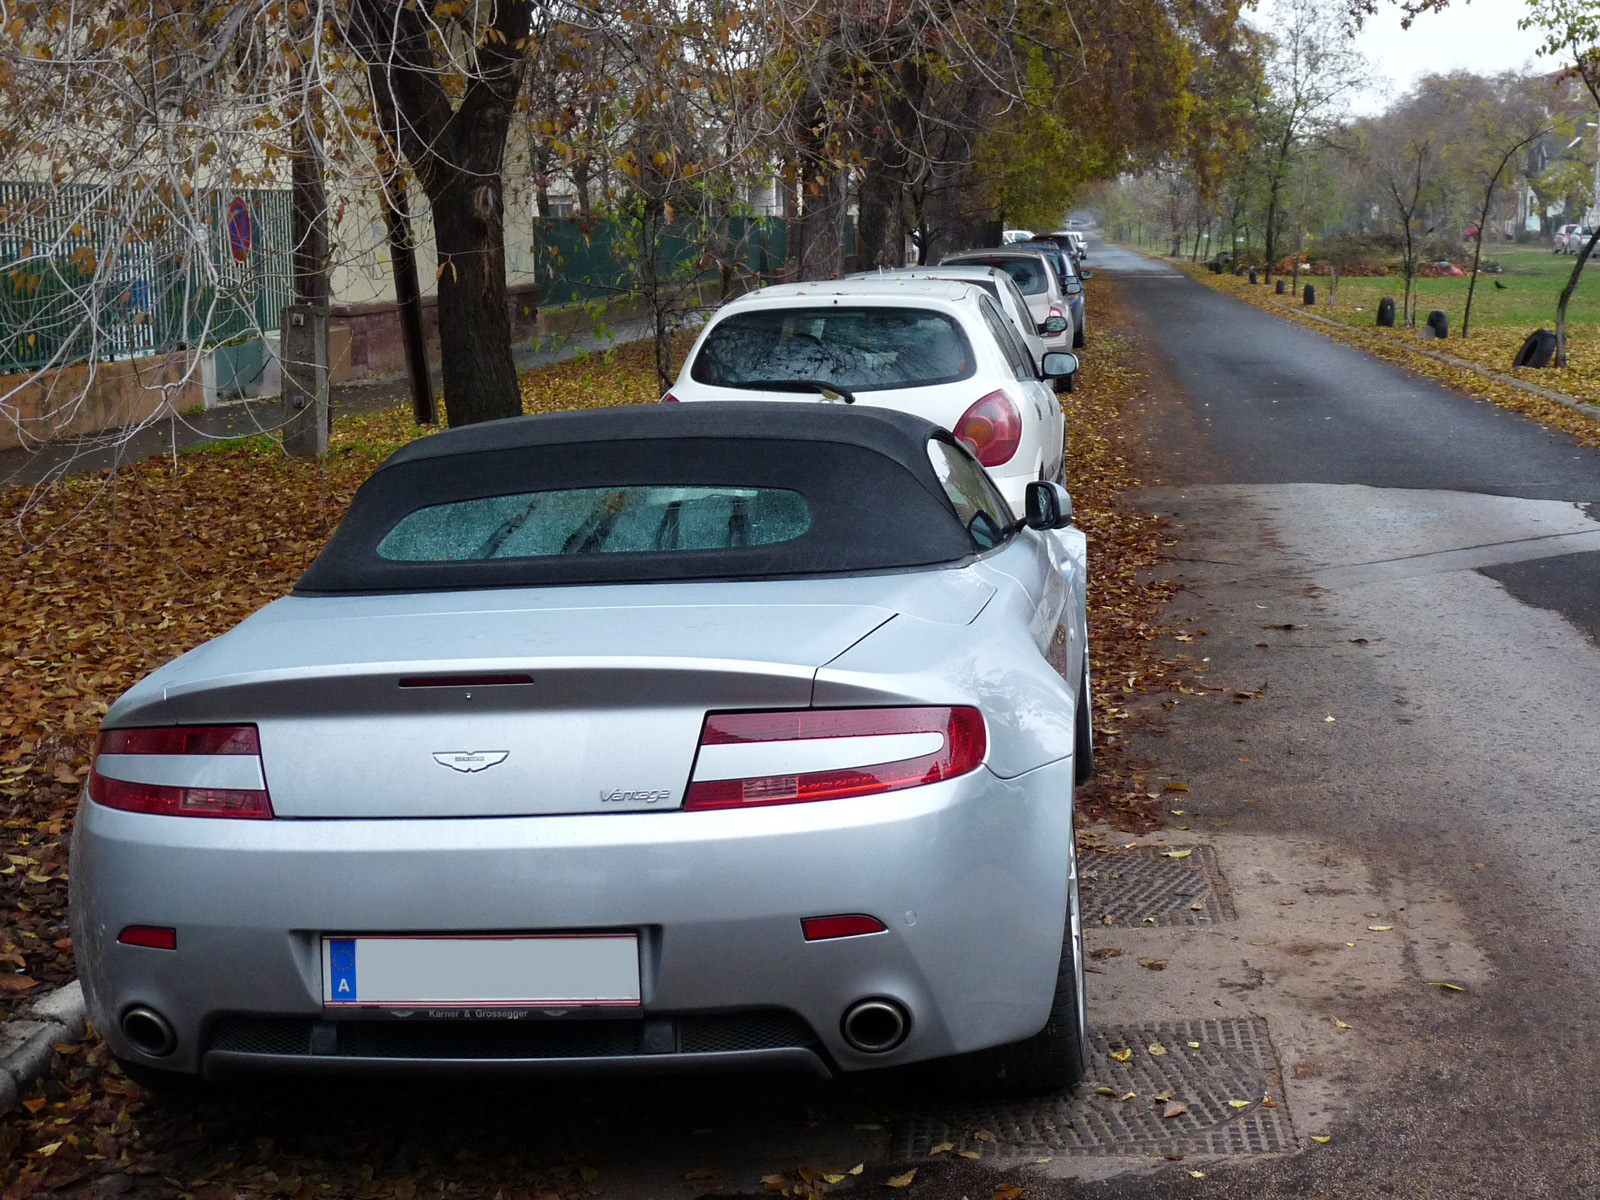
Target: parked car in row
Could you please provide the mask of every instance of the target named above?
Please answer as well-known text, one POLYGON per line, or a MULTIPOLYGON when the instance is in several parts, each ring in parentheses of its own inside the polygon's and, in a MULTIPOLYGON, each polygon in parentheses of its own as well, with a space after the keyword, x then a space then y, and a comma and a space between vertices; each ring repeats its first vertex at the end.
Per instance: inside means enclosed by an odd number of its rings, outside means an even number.
MULTIPOLYGON (((949 1058, 972 1083, 1020 1091, 1069 1087, 1085 1070, 1084 968, 1072 795, 1091 764, 1084 541, 1059 483, 1033 482, 1018 520, 966 444, 924 416, 790 401, 596 409, 471 425, 413 441, 378 467, 294 592, 137 682, 106 713, 73 834, 70 919, 90 1019, 128 1073, 148 1084, 243 1073, 559 1075, 762 1068, 830 1075, 949 1058)), ((839 285, 727 306, 700 348, 716 375, 781 370, 785 359, 872 384, 988 378, 1002 370, 978 330, 1004 323, 988 297, 969 285, 923 284, 900 305, 839 285)))
MULTIPOLYGON (((1072 330, 1070 314, 1048 317, 1042 325, 1036 323, 1027 301, 1010 275, 999 267, 952 263, 940 266, 893 269, 859 273, 846 278, 873 280, 908 279, 941 279, 972 283, 985 290, 1017 328, 1037 362, 1042 363, 1042 356, 1048 350, 1066 350, 1072 346, 1072 330)), ((1062 390, 1070 391, 1074 376, 1068 376, 1061 382, 1062 390)))
POLYGON ((844 404, 862 403, 917 414, 945 427, 972 450, 1015 512, 1022 512, 1028 483, 1037 480, 1064 481, 1064 415, 1049 382, 1075 373, 1078 360, 1070 353, 1048 352, 1036 360, 1014 325, 980 286, 962 281, 873 278, 773 286, 736 298, 712 313, 664 401, 682 403, 759 398, 791 402, 797 394, 844 404))
POLYGON ((1036 319, 1042 322, 1052 315, 1066 315, 1071 323, 1074 349, 1085 345, 1083 290, 1081 277, 1066 265, 1069 256, 1054 245, 1020 243, 1002 248, 959 251, 944 257, 942 264, 965 263, 1000 267, 1011 274, 1019 289, 1028 298, 1036 319))
POLYGON ((1553 237, 1552 244, 1553 254, 1577 254, 1582 246, 1594 232, 1593 227, 1569 223, 1559 227, 1553 237))

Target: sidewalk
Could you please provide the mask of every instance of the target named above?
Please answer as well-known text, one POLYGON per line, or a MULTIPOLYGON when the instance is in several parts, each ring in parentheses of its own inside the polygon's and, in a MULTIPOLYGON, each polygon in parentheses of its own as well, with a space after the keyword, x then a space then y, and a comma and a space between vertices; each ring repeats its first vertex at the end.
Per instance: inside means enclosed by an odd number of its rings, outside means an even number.
MULTIPOLYGON (((196 415, 161 418, 135 430, 117 430, 56 441, 34 450, 0 449, 0 486, 30 486, 71 475, 88 474, 215 441, 271 432, 281 424, 282 414, 277 397, 229 403, 196 415)), ((514 364, 521 371, 603 350, 652 335, 652 325, 647 318, 616 323, 609 340, 590 333, 543 339, 541 346, 520 346, 513 349, 514 364)), ((399 375, 332 387, 329 395, 335 416, 382 410, 411 401, 408 380, 399 375)), ((430 364, 435 389, 440 383, 438 363, 430 364)))

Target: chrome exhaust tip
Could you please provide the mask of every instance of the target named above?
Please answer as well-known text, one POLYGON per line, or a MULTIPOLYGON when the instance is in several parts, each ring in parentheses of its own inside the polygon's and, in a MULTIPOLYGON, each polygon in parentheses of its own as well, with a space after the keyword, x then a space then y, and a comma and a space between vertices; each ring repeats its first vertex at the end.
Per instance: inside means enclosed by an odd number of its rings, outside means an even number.
POLYGON ((153 1057, 162 1057, 171 1053, 176 1047, 176 1036, 170 1024, 160 1013, 146 1006, 135 1006, 124 1013, 120 1022, 121 1032, 141 1053, 153 1057))
POLYGON ((863 1053, 876 1054, 886 1053, 896 1048, 905 1040, 910 1028, 910 1016, 904 1007, 896 1001, 880 998, 859 1000, 846 1010, 841 1021, 841 1033, 847 1043, 854 1049, 863 1053))

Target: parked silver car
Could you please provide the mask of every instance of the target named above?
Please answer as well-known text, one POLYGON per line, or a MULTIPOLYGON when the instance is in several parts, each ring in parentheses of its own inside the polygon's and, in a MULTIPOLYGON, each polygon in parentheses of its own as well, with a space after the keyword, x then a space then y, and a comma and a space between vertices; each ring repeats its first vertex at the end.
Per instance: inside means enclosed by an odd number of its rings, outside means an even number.
POLYGON ((1084 1069, 1085 1019, 1072 792, 1091 764, 1084 546, 1059 483, 1035 483, 1025 520, 1014 520, 978 462, 951 434, 918 416, 866 407, 733 402, 584 411, 475 425, 426 437, 398 451, 363 485, 330 543, 289 595, 137 683, 106 714, 73 838, 71 927, 91 1017, 117 1057, 143 1081, 252 1071, 566 1073, 780 1066, 824 1075, 954 1056, 970 1079, 1023 1089, 1066 1086, 1084 1069))

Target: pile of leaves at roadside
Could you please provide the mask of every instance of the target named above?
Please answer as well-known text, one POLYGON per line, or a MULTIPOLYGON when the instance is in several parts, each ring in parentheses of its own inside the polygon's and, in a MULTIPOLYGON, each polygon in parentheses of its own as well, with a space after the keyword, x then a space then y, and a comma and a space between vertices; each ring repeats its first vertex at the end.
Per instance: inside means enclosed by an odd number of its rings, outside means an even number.
MULTIPOLYGON (((289 459, 268 437, 172 458, 154 458, 110 472, 0 491, 0 573, 7 602, 0 610, 0 918, 0 1013, 73 976, 66 924, 67 838, 100 717, 112 701, 138 678, 285 593, 322 547, 361 481, 395 448, 425 433, 398 407, 387 412, 340 418, 325 460, 289 459)), ((650 346, 641 344, 548 366, 523 378, 524 409, 531 413, 597 405, 643 403, 657 399, 650 346)))
POLYGON ((1365 351, 1413 373, 1436 380, 1457 391, 1518 412, 1547 427, 1571 435, 1576 444, 1600 449, 1600 422, 1561 403, 1487 377, 1471 369, 1440 361, 1430 355, 1443 354, 1591 405, 1600 405, 1600 348, 1591 336, 1569 336, 1567 368, 1515 368, 1510 365, 1529 331, 1474 324, 1469 338, 1419 339, 1416 330, 1354 323, 1371 316, 1324 304, 1309 312, 1296 295, 1277 296, 1274 290, 1231 275, 1213 275, 1177 261, 1178 266, 1199 281, 1261 308, 1301 320, 1325 335, 1365 351))
MULTIPOLYGON (((287 591, 336 523, 356 485, 396 446, 422 433, 398 410, 341 420, 325 462, 289 461, 262 444, 150 461, 121 471, 0 496, 0 564, 14 602, 0 615, 0 638, 10 651, 0 682, 9 716, 0 741, 6 850, 35 859, 38 869, 3 877, 3 941, 23 960, 6 966, 43 986, 67 978, 72 964, 61 921, 68 867, 63 848, 100 713, 135 678, 287 591)), ((298 1082, 286 1101, 265 1089, 193 1102, 157 1099, 124 1077, 93 1035, 78 1046, 59 1046, 51 1072, 0 1125, 0 1194, 7 1200, 53 1195, 198 1199, 452 1196, 510 1200, 589 1200, 604 1193, 605 1179, 551 1130, 571 1106, 570 1090, 461 1091, 454 1102, 437 1091, 383 1086, 337 1098, 329 1085, 298 1082)), ((1079 795, 1085 816, 1140 831, 1156 824, 1142 766, 1125 749, 1128 727, 1164 693, 1198 688, 1193 662, 1162 657, 1161 609, 1172 587, 1149 579, 1170 537, 1160 519, 1123 504, 1122 493, 1141 484, 1133 429, 1145 392, 1113 284, 1095 285, 1096 325, 1077 392, 1064 398, 1069 415, 1069 473, 1078 519, 1090 538, 1090 620, 1098 751, 1097 776, 1079 795)), ((529 412, 656 399, 650 348, 639 343, 609 357, 543 367, 523 381, 529 412)))

